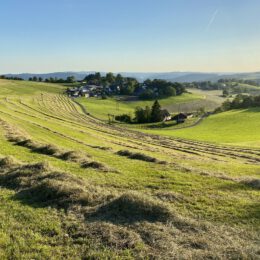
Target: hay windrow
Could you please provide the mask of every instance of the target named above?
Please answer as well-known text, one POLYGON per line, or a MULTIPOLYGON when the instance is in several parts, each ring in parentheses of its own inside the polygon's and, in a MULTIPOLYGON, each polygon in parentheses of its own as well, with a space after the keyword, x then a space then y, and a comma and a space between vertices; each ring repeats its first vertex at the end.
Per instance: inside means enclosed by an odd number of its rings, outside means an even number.
POLYGON ((138 153, 132 152, 128 150, 121 150, 116 153, 117 154, 121 156, 128 157, 130 159, 139 160, 147 162, 157 163, 161 164, 165 164, 168 162, 162 161, 160 161, 153 157, 146 155, 142 153, 138 153))
MULTIPOLYGON (((97 188, 91 185, 87 185, 84 181, 79 178, 74 177, 67 173, 57 172, 47 163, 38 163, 34 164, 30 164, 20 165, 15 168, 10 168, 9 165, 5 165, 5 173, 0 175, 0 185, 5 187, 14 189, 18 192, 16 197, 25 198, 44 204, 42 205, 50 205, 60 207, 66 209, 77 206, 93 206, 101 201, 106 200, 107 196, 106 192, 103 193, 99 192, 97 188)), ((7 161, 7 159, 2 159, 1 161, 7 161)))
POLYGON ((19 163, 14 157, 10 156, 2 158, 0 158, 0 168, 12 167, 19 164, 19 163))
POLYGON ((133 193, 126 193, 112 201, 106 204, 101 206, 94 214, 94 216, 112 222, 119 221, 128 223, 132 223, 145 220, 146 221, 156 222, 157 221, 165 222, 170 220, 173 216, 171 211, 164 205, 155 201, 148 197, 133 193))
POLYGON ((82 162, 81 165, 82 168, 90 168, 100 170, 106 172, 113 171, 113 170, 108 168, 108 167, 101 163, 100 162, 92 161, 90 161, 86 160, 82 162))

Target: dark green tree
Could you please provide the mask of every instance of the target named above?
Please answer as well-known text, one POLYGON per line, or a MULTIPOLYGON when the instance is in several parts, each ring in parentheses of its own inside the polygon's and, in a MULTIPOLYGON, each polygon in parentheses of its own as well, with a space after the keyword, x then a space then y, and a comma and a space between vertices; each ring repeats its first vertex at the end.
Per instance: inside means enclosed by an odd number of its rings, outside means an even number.
POLYGON ((152 107, 151 112, 151 122, 159 122, 163 120, 161 111, 161 107, 158 101, 159 100, 155 100, 155 101, 152 107))
POLYGON ((111 82, 111 84, 115 82, 115 78, 113 74, 113 73, 110 72, 106 74, 106 79, 110 84, 111 82))
POLYGON ((74 83, 76 81, 74 76, 70 76, 68 77, 67 77, 66 81, 69 83, 74 83))

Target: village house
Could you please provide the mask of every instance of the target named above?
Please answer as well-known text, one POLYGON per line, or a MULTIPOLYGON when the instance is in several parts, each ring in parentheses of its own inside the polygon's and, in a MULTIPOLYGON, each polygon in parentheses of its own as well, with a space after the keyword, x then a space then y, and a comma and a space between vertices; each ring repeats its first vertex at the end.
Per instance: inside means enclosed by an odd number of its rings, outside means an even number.
POLYGON ((162 115, 163 119, 164 117, 163 122, 170 121, 172 119, 170 113, 165 109, 164 109, 161 111, 162 115))
POLYGON ((66 92, 69 97, 79 97, 80 96, 80 92, 78 88, 68 88, 66 92))
POLYGON ((172 117, 172 120, 176 121, 178 123, 184 123, 187 118, 188 118, 187 114, 183 113, 180 113, 172 117))

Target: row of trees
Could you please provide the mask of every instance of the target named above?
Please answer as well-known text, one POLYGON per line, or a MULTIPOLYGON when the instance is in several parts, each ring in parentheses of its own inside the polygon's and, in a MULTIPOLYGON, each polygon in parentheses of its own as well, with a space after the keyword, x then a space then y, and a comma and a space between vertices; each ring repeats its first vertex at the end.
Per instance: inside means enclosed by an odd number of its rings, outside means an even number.
POLYGON ((229 83, 236 82, 242 84, 246 84, 254 86, 260 86, 260 81, 258 80, 252 80, 240 79, 231 78, 227 79, 220 79, 219 78, 218 83, 229 83))
POLYGON ((220 108, 217 108, 215 112, 222 112, 234 109, 243 109, 253 107, 260 107, 260 95, 256 96, 254 96, 238 94, 232 101, 228 100, 225 101, 220 108))
POLYGON ((144 108, 140 107, 136 107, 135 112, 135 117, 133 120, 130 115, 125 114, 116 116, 115 119, 122 122, 129 123, 135 122, 136 123, 143 123, 160 122, 164 120, 165 116, 169 116, 170 115, 168 111, 164 109, 163 111, 157 99, 153 104, 152 107, 148 106, 147 106, 144 108))
POLYGON ((202 82, 197 82, 187 83, 183 84, 186 86, 184 87, 191 88, 195 88, 203 90, 216 90, 223 89, 223 83, 218 82, 204 81, 200 81, 202 82))
POLYGON ((61 79, 51 77, 44 80, 43 79, 42 77, 38 77, 34 76, 35 77, 30 77, 28 80, 30 81, 41 82, 45 81, 43 82, 56 83, 72 83, 76 82, 76 80, 74 76, 70 76, 65 79, 66 80, 59 78, 61 79))
POLYGON ((0 79, 13 80, 18 80, 22 81, 23 79, 22 78, 13 76, 14 77, 9 77, 4 75, 0 75, 0 79))
POLYGON ((183 83, 186 88, 196 88, 204 90, 220 90, 229 89, 230 92, 236 91, 238 93, 243 91, 247 92, 248 90, 249 89, 242 85, 245 84, 255 86, 260 86, 260 81, 254 80, 233 79, 232 79, 221 79, 216 82, 207 81, 197 82, 187 83, 183 83))

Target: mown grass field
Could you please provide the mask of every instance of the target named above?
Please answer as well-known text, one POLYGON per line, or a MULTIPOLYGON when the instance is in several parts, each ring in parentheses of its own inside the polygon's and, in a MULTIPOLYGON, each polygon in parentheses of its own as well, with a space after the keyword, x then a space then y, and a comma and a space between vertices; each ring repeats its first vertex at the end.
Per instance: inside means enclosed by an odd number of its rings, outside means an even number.
MULTIPOLYGON (((0 259, 172 259, 259 259, 260 209, 259 175, 260 169, 260 148, 251 146, 244 148, 222 144, 213 144, 209 142, 195 140, 191 141, 190 136, 180 137, 160 136, 124 128, 117 125, 109 125, 84 113, 79 105, 62 94, 63 88, 58 85, 8 81, 0 81, 0 252, 0 259)), ((240 125, 245 123, 246 117, 241 117, 240 125)), ((245 135, 240 143, 248 142, 245 135)), ((251 116, 258 114, 254 111, 251 116)))

